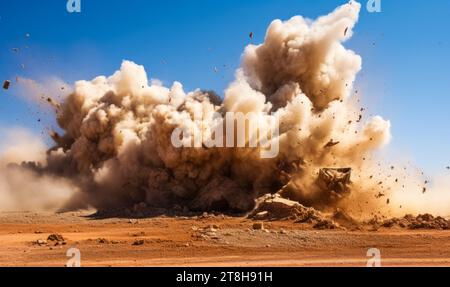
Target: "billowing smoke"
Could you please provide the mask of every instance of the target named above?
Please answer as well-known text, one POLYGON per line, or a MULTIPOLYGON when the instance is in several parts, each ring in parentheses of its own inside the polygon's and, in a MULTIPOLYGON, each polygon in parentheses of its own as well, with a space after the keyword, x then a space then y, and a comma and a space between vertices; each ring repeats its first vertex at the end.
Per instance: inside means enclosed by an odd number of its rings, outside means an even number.
MULTIPOLYGON (((360 4, 353 1, 314 21, 297 16, 285 22, 276 19, 270 24, 263 44, 247 46, 242 57, 242 67, 236 71, 236 78, 225 91, 223 100, 213 92, 198 90, 186 93, 178 81, 168 88, 155 81, 150 83, 143 67, 125 60, 120 69, 110 77, 100 76, 90 81, 76 81, 73 91, 60 105, 56 105, 58 123, 64 134, 53 133, 52 137, 56 143, 39 165, 31 164, 26 168, 45 177, 69 179, 76 191, 64 207, 73 208, 89 205, 101 209, 124 207, 143 202, 150 206, 170 207, 176 204, 195 210, 210 210, 247 211, 254 207, 255 198, 264 194, 276 192, 307 205, 322 208, 337 204, 354 208, 372 204, 373 192, 380 192, 379 184, 366 181, 377 167, 372 154, 390 140, 390 122, 376 116, 366 120, 362 109, 353 99, 353 83, 361 67, 361 58, 342 44, 352 36, 352 30, 358 19, 360 4), (278 133, 269 140, 278 143, 276 157, 261 158, 261 147, 229 147, 211 146, 210 142, 224 126, 226 113, 247 113, 257 114, 256 120, 265 134, 273 122, 278 122, 278 133), (327 194, 316 182, 319 172, 324 167, 353 169, 352 196, 341 202, 330 201, 327 194), (173 134, 176 129, 191 132, 182 139, 185 148, 173 145, 173 134)), ((252 135, 245 136, 245 143, 250 143, 252 135)))

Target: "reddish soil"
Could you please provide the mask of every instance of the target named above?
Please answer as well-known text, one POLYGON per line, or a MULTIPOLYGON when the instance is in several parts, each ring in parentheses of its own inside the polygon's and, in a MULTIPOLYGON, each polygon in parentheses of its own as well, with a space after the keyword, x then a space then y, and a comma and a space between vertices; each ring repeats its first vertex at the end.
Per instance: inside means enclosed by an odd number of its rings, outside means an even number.
POLYGON ((378 248, 381 252, 381 265, 386 266, 450 266, 450 231, 426 230, 407 230, 399 228, 384 228, 374 231, 316 230, 302 224, 286 221, 264 222, 265 230, 253 230, 254 221, 241 217, 218 216, 205 218, 199 217, 159 217, 135 220, 117 218, 101 219, 92 219, 87 211, 71 213, 55 214, 20 212, 0 213, 0 266, 63 266, 67 263, 66 251, 71 247, 76 247, 81 251, 81 266, 366 266, 367 260, 366 253, 369 248, 378 248), (52 241, 45 242, 50 234, 61 234, 66 242, 57 244, 52 241))

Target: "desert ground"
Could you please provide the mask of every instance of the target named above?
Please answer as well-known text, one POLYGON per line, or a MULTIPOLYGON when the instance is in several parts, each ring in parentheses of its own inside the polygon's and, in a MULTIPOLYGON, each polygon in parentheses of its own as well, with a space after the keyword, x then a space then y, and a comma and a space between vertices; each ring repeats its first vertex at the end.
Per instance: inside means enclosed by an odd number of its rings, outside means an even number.
POLYGON ((450 266, 450 231, 424 230, 407 230, 394 228, 373 230, 315 230, 307 226, 289 221, 264 221, 264 229, 255 229, 254 225, 255 221, 246 218, 212 214, 186 217, 182 216, 159 216, 135 219, 115 217, 103 218, 92 216, 93 210, 64 213, 2 212, 0 216, 0 266, 65 266, 68 259, 66 253, 69 248, 76 247, 81 251, 81 266, 360 266, 365 267, 368 259, 366 255, 368 248, 378 248, 381 253, 381 266, 450 266), (61 235, 63 239, 48 239, 51 234, 61 235))

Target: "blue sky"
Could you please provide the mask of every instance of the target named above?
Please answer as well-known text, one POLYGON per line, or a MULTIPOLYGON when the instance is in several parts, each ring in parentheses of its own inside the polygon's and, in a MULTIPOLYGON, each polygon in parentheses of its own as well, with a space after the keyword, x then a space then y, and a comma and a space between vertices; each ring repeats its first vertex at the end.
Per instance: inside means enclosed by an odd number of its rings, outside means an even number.
MULTIPOLYGON (((0 1, 0 80, 12 79, 11 90, 0 92, 0 127, 24 126, 38 134, 46 127, 54 125, 49 116, 42 115, 35 106, 19 97, 14 82, 16 76, 41 80, 54 75, 70 83, 80 79, 89 79, 101 74, 109 75, 117 69, 124 58, 145 66, 149 77, 161 79, 168 86, 175 80, 182 82, 186 90, 199 88, 216 90, 220 95, 232 79, 243 49, 249 42, 249 33, 253 31, 255 44, 263 41, 266 27, 274 18, 287 19, 295 15, 313 18, 331 11, 346 0, 278 0, 216 1, 196 0, 189 1, 109 0, 82 0, 82 13, 67 14, 65 0, 15 1, 0 1), (21 49, 17 54, 11 50, 16 47, 21 49)), ((365 105, 369 112, 391 120, 393 139, 388 150, 389 156, 409 158, 428 172, 440 171, 450 164, 449 144, 450 140, 450 54, 450 0, 419 1, 397 0, 382 0, 382 13, 368 13, 364 8, 354 38, 345 44, 363 57, 363 69, 358 78, 357 87, 362 92, 365 105)))

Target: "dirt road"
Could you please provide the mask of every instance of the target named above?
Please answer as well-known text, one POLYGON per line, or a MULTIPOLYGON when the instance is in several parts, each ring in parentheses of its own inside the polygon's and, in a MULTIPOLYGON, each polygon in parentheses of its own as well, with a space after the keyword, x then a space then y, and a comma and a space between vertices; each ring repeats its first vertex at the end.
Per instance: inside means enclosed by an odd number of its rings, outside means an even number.
POLYGON ((59 214, 16 212, 7 213, 3 212, 0 216, 0 266, 63 266, 67 263, 66 251, 73 246, 81 251, 81 266, 365 266, 368 259, 365 254, 369 248, 378 248, 381 252, 382 266, 450 266, 450 231, 408 231, 397 229, 389 229, 374 231, 346 231, 342 230, 318 231, 287 221, 265 223, 265 230, 253 230, 253 221, 240 217, 217 216, 204 218, 200 217, 158 217, 138 220, 122 218, 96 219, 88 216, 90 212, 82 212, 59 214), (49 235, 55 233, 62 235, 66 241, 57 243, 46 239, 49 235))

